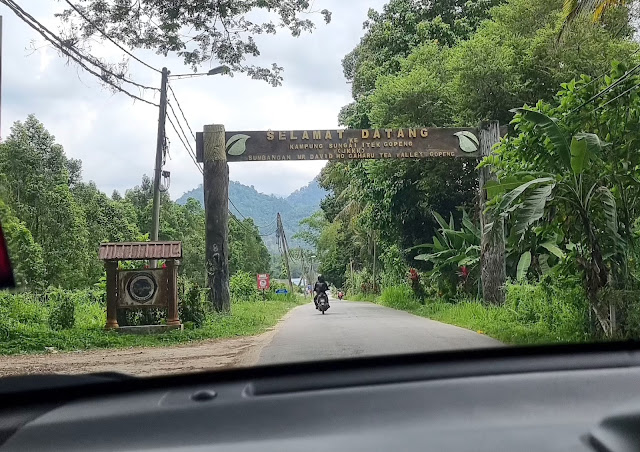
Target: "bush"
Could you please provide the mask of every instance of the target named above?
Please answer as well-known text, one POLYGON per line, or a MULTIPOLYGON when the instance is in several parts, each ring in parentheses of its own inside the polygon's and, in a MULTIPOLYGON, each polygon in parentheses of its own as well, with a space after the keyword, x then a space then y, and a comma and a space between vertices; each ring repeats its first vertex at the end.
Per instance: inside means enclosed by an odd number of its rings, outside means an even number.
POLYGON ((395 309, 406 310, 410 310, 417 307, 419 303, 412 291, 413 290, 406 285, 399 285, 395 286, 384 288, 379 298, 379 302, 384 305, 395 309))
POLYGON ((247 272, 237 271, 230 279, 230 294, 232 301, 243 301, 256 300, 258 295, 256 279, 255 276, 247 272))
POLYGON ((589 305, 581 285, 559 286, 552 283, 548 277, 538 284, 515 284, 507 283, 506 292, 505 308, 511 310, 515 315, 515 320, 520 323, 529 325, 540 324, 556 335, 560 341, 583 341, 590 331, 589 305))
POLYGON ((179 311, 180 319, 186 324, 192 324, 197 328, 202 327, 206 321, 207 317, 208 311, 204 295, 205 295, 206 290, 201 289, 197 284, 192 284, 185 290, 183 295, 180 300, 179 307, 179 311))
POLYGON ((380 282, 382 287, 389 287, 402 284, 405 280, 408 269, 404 255, 397 245, 393 244, 380 254, 379 259, 382 265, 382 269, 380 277, 380 282))
POLYGON ((72 299, 68 294, 61 290, 55 290, 49 293, 49 298, 51 306, 48 319, 49 327, 53 330, 61 330, 73 328, 75 323, 75 305, 72 299))
POLYGON ((43 297, 27 292, 21 293, 4 293, 0 295, 0 316, 3 318, 9 318, 17 322, 25 324, 46 324, 47 320, 47 310, 45 304, 41 301, 43 297))

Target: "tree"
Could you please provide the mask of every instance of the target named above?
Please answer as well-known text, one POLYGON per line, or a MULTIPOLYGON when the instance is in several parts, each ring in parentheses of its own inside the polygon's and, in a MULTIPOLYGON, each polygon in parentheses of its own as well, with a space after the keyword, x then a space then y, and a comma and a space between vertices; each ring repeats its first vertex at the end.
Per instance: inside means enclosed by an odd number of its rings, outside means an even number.
MULTIPOLYGON (((88 252, 88 238, 84 213, 75 200, 71 192, 70 186, 78 182, 80 175, 80 161, 67 159, 61 146, 55 143, 55 139, 34 116, 30 115, 24 123, 18 121, 14 124, 6 141, 0 145, 0 172, 3 176, 5 203, 30 233, 32 238, 42 248, 42 257, 45 267, 44 278, 47 283, 67 287, 77 287, 87 282, 88 276, 84 271, 91 261, 88 252)), ((31 242, 24 230, 23 235, 25 243, 31 242)))
POLYGON ((100 192, 93 182, 86 183, 80 181, 71 189, 75 201, 82 210, 86 223, 88 243, 88 252, 91 257, 88 267, 84 269, 89 281, 95 281, 102 275, 104 270, 103 263, 97 259, 97 254, 100 244, 104 242, 117 242, 138 241, 142 238, 137 225, 137 216, 133 205, 127 201, 109 199, 104 193, 100 192))
MULTIPOLYGON (((65 27, 63 36, 65 41, 75 48, 85 48, 91 41, 108 39, 133 49, 152 49, 165 56, 174 52, 195 71, 206 62, 213 60, 229 66, 234 71, 245 73, 255 79, 265 80, 277 87, 282 81, 281 68, 275 63, 269 68, 247 64, 246 58, 261 55, 253 36, 264 34, 275 34, 278 28, 287 28, 294 37, 314 29, 314 23, 304 15, 310 14, 311 2, 304 0, 265 1, 261 0, 244 1, 240 0, 215 1, 205 0, 192 0, 168 3, 163 0, 105 2, 101 0, 79 0, 73 5, 57 15, 65 27), (256 17, 271 16, 263 21, 256 21, 256 17), (274 24, 274 16, 280 21, 274 24)), ((331 13, 324 8, 320 13, 326 23, 330 23, 331 13)))
POLYGON ((42 248, 39 244, 35 242, 31 233, 25 225, 13 214, 8 206, 0 199, 0 217, 14 273, 14 276, 17 286, 21 288, 29 288, 42 289, 45 284, 45 269, 43 257, 42 248))
POLYGON ((592 308, 606 336, 614 333, 609 311, 608 290, 635 289, 639 283, 632 267, 637 250, 636 221, 640 213, 640 188, 637 183, 640 158, 637 153, 638 133, 634 125, 640 121, 637 96, 621 97, 634 89, 640 81, 637 76, 630 76, 624 64, 614 63, 610 75, 597 79, 585 76, 564 84, 555 106, 540 101, 535 108, 519 109, 514 122, 516 133, 504 140, 496 150, 496 155, 488 157, 483 164, 491 164, 498 173, 499 183, 488 186, 488 195, 493 198, 493 208, 511 220, 512 233, 519 238, 532 229, 537 236, 549 226, 560 232, 560 240, 554 243, 559 250, 547 247, 549 251, 567 253, 564 272, 579 270, 592 308), (598 136, 606 136, 608 143, 603 143, 598 136))
POLYGON ((321 233, 327 221, 322 210, 319 210, 309 217, 302 220, 299 223, 302 229, 292 237, 295 239, 300 239, 315 249, 317 248, 321 233))
POLYGON ((231 275, 239 270, 255 274, 260 273, 264 273, 270 268, 270 255, 260 236, 259 230, 251 218, 240 221, 231 216, 229 217, 229 246, 230 250, 229 259, 229 270, 231 275))
POLYGON ((562 34, 579 18, 586 15, 591 17, 592 22, 594 23, 603 21, 605 14, 610 10, 618 7, 632 4, 634 0, 564 0, 563 8, 564 16, 564 22, 562 30, 562 34))
POLYGON ((559 45, 556 37, 562 25, 560 0, 548 1, 511 0, 490 10, 491 20, 484 21, 473 36, 449 48, 444 48, 430 41, 417 47, 403 60, 397 73, 377 78, 375 89, 367 97, 371 122, 373 126, 474 126, 481 120, 497 120, 504 124, 511 120, 510 109, 526 104, 534 104, 539 100, 551 100, 561 84, 582 73, 596 77, 608 71, 612 60, 628 61, 638 47, 626 34, 618 35, 617 30, 628 23, 628 17, 611 17, 611 29, 604 27, 578 27, 559 45))

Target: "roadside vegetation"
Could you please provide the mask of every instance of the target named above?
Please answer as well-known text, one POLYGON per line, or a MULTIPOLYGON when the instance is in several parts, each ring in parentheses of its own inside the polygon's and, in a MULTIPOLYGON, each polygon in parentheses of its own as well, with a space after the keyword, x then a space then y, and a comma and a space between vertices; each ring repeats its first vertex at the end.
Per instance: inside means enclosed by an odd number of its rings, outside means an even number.
MULTIPOLYGON (((266 294, 265 301, 255 287, 254 275, 239 272, 232 279, 232 301, 230 313, 219 313, 210 309, 203 290, 182 280, 179 307, 185 330, 149 335, 123 335, 113 331, 105 331, 104 290, 70 290, 54 289, 37 294, 28 292, 14 294, 0 293, 0 354, 37 353, 140 346, 166 346, 187 343, 194 341, 260 334, 274 325, 287 311, 304 301, 298 294, 276 295, 275 290, 280 287, 277 283, 266 294)), ((165 313, 158 311, 139 311, 129 314, 129 324, 161 323, 165 313)))
POLYGON ((510 126, 507 134, 484 161, 450 160, 331 162, 322 172, 319 183, 330 192, 316 215, 304 223, 307 239, 321 262, 320 271, 336 286, 346 290, 348 299, 364 299, 488 334, 507 343, 518 344, 640 338, 640 294, 638 240, 640 233, 640 105, 639 46, 634 37, 634 10, 626 2, 611 2, 598 12, 595 24, 588 8, 567 18, 562 0, 444 1, 436 4, 391 0, 380 13, 371 10, 361 42, 343 61, 344 74, 352 84, 353 102, 341 109, 341 124, 352 128, 473 127, 488 119, 510 126), (488 215, 505 225, 507 283, 502 304, 484 304, 480 279, 481 234, 492 234, 492 224, 480 225, 477 180, 478 165, 491 168, 498 180, 487 185, 488 215))
POLYGON ((510 345, 522 345, 552 343, 575 343, 595 340, 591 329, 586 299, 579 286, 560 288, 546 282, 539 284, 508 284, 506 290, 506 299, 504 305, 498 306, 484 303, 480 300, 472 297, 462 297, 456 300, 447 301, 438 297, 423 299, 417 298, 408 285, 385 287, 379 295, 357 293, 349 296, 349 300, 374 302, 387 307, 406 311, 412 314, 462 327, 490 336, 510 345))
MULTIPOLYGON (((0 218, 14 269, 17 291, 0 293, 0 354, 28 353, 112 347, 168 345, 203 339, 257 334, 274 325, 283 314, 297 303, 295 295, 274 295, 279 284, 273 284, 265 303, 257 292, 255 274, 269 271, 271 257, 253 220, 230 217, 229 232, 232 307, 230 314, 217 313, 206 303, 203 288, 205 284, 205 227, 204 208, 191 198, 183 205, 172 202, 167 192, 162 193, 160 240, 180 240, 183 246, 183 256, 179 270, 180 317, 186 327, 184 331, 151 336, 126 336, 104 331, 106 310, 104 265, 98 258, 98 249, 101 242, 148 241, 151 222, 152 182, 144 175, 141 184, 121 194, 114 191, 110 197, 99 191, 94 183, 81 180, 81 161, 67 158, 62 147, 33 115, 22 122, 16 122, 0 147, 0 218)), ((162 323, 165 316, 161 311, 135 310, 118 316, 120 326, 162 323)), ((121 262, 121 268, 143 268, 148 262, 121 262)))

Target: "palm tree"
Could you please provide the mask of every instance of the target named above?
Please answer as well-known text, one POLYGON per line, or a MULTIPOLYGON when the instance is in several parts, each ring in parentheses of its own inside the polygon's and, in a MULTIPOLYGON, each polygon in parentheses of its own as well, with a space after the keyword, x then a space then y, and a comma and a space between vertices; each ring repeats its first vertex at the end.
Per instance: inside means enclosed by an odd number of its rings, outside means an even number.
POLYGON ((632 0, 564 0, 563 8, 564 16, 564 21, 560 35, 561 37, 566 30, 578 17, 586 14, 591 16, 591 18, 594 23, 602 20, 604 13, 611 8, 628 4, 632 2, 632 0))

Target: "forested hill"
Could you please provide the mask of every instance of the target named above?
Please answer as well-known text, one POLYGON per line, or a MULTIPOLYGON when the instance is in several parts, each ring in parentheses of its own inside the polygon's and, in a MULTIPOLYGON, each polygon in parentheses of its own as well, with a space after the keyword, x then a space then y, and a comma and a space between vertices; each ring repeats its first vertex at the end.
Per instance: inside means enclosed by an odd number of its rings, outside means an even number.
MULTIPOLYGON (((268 234, 275 230, 275 221, 277 213, 281 214, 288 241, 291 247, 305 245, 292 237, 299 229, 299 221, 311 215, 320 208, 320 201, 326 196, 326 191, 319 186, 318 182, 314 179, 308 185, 297 190, 285 198, 260 193, 252 186, 247 186, 235 181, 230 181, 229 188, 229 197, 237 209, 246 217, 251 217, 259 227, 262 234, 268 234)), ((200 186, 182 195, 176 202, 183 206, 189 198, 193 198, 203 204, 204 198, 202 184, 200 186)), ((266 245, 272 253, 277 250, 275 235, 262 237, 266 245)), ((239 217, 238 213, 232 204, 229 208, 233 214, 239 217)))

